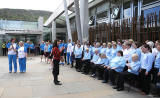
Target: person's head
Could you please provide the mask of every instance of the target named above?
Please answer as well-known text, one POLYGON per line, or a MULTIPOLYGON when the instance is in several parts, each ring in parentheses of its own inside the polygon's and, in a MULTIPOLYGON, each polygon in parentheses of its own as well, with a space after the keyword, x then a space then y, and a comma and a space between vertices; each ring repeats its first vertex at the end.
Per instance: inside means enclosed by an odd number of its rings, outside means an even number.
POLYGON ((138 55, 137 54, 133 54, 132 57, 132 61, 134 62, 138 61, 138 55))
POLYGON ((125 42, 125 45, 127 49, 131 48, 131 46, 130 42, 125 42))
POLYGON ((13 38, 11 40, 12 43, 15 43, 15 40, 17 39, 13 38))
POLYGON ((20 47, 24 46, 23 45, 23 41, 20 41, 19 44, 20 47))
POLYGON ((60 45, 62 42, 62 40, 59 40, 60 45))
POLYGON ((68 42, 71 43, 71 39, 69 39, 68 42))
POLYGON ((48 46, 48 44, 50 43, 46 42, 46 46, 48 46))
POLYGON ((88 53, 89 52, 89 48, 86 48, 86 52, 88 53))
POLYGON ((123 52, 121 50, 117 52, 117 56, 123 56, 123 52))
POLYGON ((135 50, 136 49, 140 47, 140 43, 138 42, 134 42, 133 44, 132 42, 132 46, 135 50))
POLYGON ((155 47, 157 47, 160 42, 158 39, 156 42, 155 40, 155 47))
POLYGON ((96 44, 96 48, 100 47, 100 43, 98 41, 96 44))
POLYGON ((106 58, 106 54, 101 54, 102 58, 106 58))
POLYGON ((145 43, 147 44, 149 41, 150 40, 146 40, 145 43))
POLYGON ((95 50, 95 54, 98 54, 98 50, 95 50))
POLYGON ((151 49, 154 47, 154 43, 151 41, 150 40, 147 44, 149 45, 151 49))
POLYGON ((157 49, 160 53, 160 43, 158 43, 157 45, 157 49))
POLYGON ((141 48, 142 52, 145 53, 152 52, 152 51, 149 45, 148 44, 144 44, 141 48))
POLYGON ((103 48, 106 48, 106 43, 101 44, 103 45, 103 48))
POLYGON ((58 40, 54 40, 53 47, 58 47, 59 43, 59 41, 58 40))
POLYGON ((113 48, 116 49, 117 47, 116 41, 115 43, 112 43, 113 48))
POLYGON ((131 45, 134 41, 133 40, 133 39, 130 39, 128 40, 131 45))
POLYGON ((42 44, 44 44, 44 41, 42 41, 42 44))
POLYGON ((109 49, 112 48, 112 45, 109 41, 107 46, 109 49))
POLYGON ((81 48, 81 44, 77 44, 77 47, 80 48, 81 48))

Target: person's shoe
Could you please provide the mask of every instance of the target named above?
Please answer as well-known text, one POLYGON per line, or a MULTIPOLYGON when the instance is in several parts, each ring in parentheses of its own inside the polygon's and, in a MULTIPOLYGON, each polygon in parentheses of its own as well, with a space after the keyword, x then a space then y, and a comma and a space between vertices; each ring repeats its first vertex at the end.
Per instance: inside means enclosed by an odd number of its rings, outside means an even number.
POLYGON ((103 80, 102 83, 107 83, 107 81, 103 80))
POLYGON ((59 82, 56 82, 55 85, 63 85, 59 82))
POLYGON ((123 91, 125 89, 123 88, 118 88, 117 91, 123 91))
POLYGON ((9 71, 9 73, 12 73, 12 71, 9 71))
POLYGON ((119 89, 117 86, 113 86, 115 87, 111 87, 114 89, 119 89))
POLYGON ((18 72, 13 72, 16 73, 18 72))

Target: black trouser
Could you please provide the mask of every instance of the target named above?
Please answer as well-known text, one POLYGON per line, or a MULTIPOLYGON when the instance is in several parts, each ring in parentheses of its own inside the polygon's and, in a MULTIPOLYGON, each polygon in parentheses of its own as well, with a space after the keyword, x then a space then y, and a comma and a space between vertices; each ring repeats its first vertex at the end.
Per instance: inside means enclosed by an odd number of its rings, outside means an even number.
POLYGON ((81 58, 76 58, 76 66, 75 67, 76 69, 81 71, 82 66, 81 62, 81 58))
POLYGON ((117 83, 115 82, 117 74, 117 73, 114 69, 110 69, 109 71, 109 75, 111 83, 113 84, 117 83))
POLYGON ((54 79, 54 83, 58 83, 58 79, 59 71, 59 64, 60 60, 53 60, 53 64, 54 64, 52 72, 54 79))
POLYGON ((104 70, 105 70, 104 66, 103 65, 99 65, 98 67, 97 65, 97 74, 98 78, 103 79, 104 70))
POLYGON ((97 67, 101 65, 97 64, 91 63, 91 72, 92 74, 96 74, 96 70, 99 68, 97 67))
POLYGON ((6 56, 6 48, 2 48, 3 54, 3 56, 6 56))
POLYGON ((140 76, 140 80, 141 90, 147 94, 149 94, 150 88, 150 84, 151 78, 150 71, 147 76, 145 75, 146 69, 141 69, 140 76))
POLYGON ((153 74, 153 83, 156 84, 158 77, 158 75, 157 75, 159 71, 159 69, 158 68, 154 68, 152 72, 153 74))
POLYGON ((119 73, 118 72, 118 76, 117 87, 120 88, 124 88, 124 80, 127 79, 135 80, 137 76, 137 75, 134 74, 127 71, 119 73))
POLYGON ((64 54, 65 64, 66 62, 66 55, 68 54, 64 53, 64 54))
POLYGON ((88 74, 90 70, 90 60, 84 60, 83 63, 83 69, 84 73, 87 73, 88 74))
POLYGON ((109 76, 109 69, 105 68, 104 70, 103 79, 104 80, 107 82, 108 82, 109 76))

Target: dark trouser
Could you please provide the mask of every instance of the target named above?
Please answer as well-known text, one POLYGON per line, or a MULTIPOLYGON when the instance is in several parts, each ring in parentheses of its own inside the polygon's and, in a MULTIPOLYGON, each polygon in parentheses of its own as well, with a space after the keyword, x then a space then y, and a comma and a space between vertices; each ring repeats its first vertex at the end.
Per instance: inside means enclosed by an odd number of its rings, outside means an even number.
POLYGON ((109 75, 111 83, 113 84, 117 83, 114 81, 116 80, 117 72, 113 69, 112 68, 109 72, 109 75))
POLYGON ((65 64, 67 60, 66 58, 67 54, 65 52, 64 54, 65 64))
POLYGON ((149 94, 150 88, 150 83, 151 77, 150 73, 146 76, 145 74, 146 70, 145 69, 141 69, 140 76, 140 80, 141 90, 147 94, 149 94))
POLYGON ((58 83, 58 79, 59 71, 59 64, 60 60, 53 60, 53 63, 54 65, 52 73, 54 78, 54 83, 58 83))
POLYGON ((104 66, 100 65, 101 66, 97 66, 97 74, 98 78, 103 79, 104 70, 105 70, 104 66))
POLYGON ((6 48, 2 48, 3 54, 3 56, 6 56, 6 48))
POLYGON ((118 72, 118 76, 117 87, 120 88, 124 88, 124 80, 127 79, 135 80, 137 76, 137 75, 134 74, 127 71, 119 73, 118 72))
POLYGON ((82 66, 81 62, 81 58, 76 58, 76 64, 75 68, 78 70, 81 70, 82 66))
POLYGON ((108 82, 109 76, 109 69, 105 68, 104 70, 103 79, 104 80, 107 82, 108 82))
POLYGON ((87 73, 88 74, 90 70, 90 60, 84 60, 83 63, 83 69, 84 73, 87 73))
POLYGON ((155 68, 154 67, 152 74, 153 72, 153 83, 156 84, 158 77, 158 75, 157 75, 159 71, 159 69, 155 68))

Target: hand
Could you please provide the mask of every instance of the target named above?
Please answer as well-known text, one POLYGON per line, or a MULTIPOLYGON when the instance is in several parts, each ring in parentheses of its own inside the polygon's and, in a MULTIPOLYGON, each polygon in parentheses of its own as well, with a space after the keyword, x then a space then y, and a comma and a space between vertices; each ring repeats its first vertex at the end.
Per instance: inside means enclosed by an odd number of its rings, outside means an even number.
POLYGON ((148 72, 145 72, 146 77, 148 74, 148 72))
POLYGON ((116 69, 116 67, 111 68, 114 69, 116 69))
POLYGON ((158 76, 160 76, 160 72, 158 72, 158 76))
POLYGON ((104 68, 107 68, 107 66, 104 66, 104 68))
POLYGON ((109 65, 107 68, 108 69, 110 69, 109 65))

